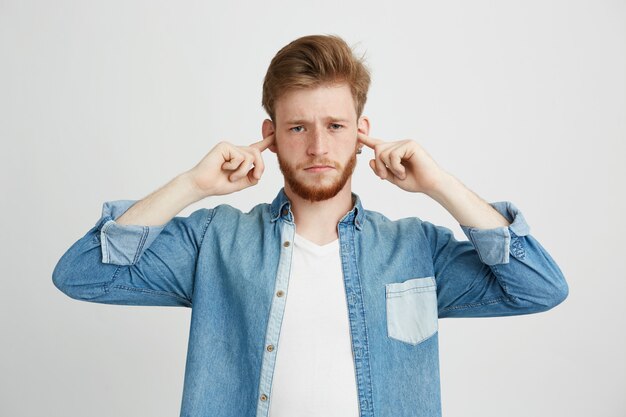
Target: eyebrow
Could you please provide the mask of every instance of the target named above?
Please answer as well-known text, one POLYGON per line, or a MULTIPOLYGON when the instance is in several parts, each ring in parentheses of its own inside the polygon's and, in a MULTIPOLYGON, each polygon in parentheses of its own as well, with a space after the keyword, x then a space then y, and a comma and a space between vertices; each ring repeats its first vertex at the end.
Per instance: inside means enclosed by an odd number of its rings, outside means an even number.
MULTIPOLYGON (((328 121, 339 122, 348 123, 349 121, 350 120, 340 117, 339 117, 328 116, 324 119, 328 121)), ((284 123, 289 124, 298 124, 309 123, 309 120, 308 120, 301 118, 297 118, 295 119, 289 120, 284 123)))

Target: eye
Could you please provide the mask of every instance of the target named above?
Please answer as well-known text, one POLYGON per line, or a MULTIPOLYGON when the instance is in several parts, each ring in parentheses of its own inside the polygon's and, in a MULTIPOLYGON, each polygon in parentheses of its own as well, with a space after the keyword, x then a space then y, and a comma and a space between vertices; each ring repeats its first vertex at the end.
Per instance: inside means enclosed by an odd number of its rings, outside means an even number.
POLYGON ((294 127, 289 129, 289 130, 295 132, 293 133, 298 133, 301 131, 294 131, 294 129, 304 128, 302 127, 304 126, 296 126, 294 127))
POLYGON ((332 127, 336 130, 338 130, 344 126, 342 125, 337 123, 333 123, 332 125, 331 123, 331 127, 332 127))

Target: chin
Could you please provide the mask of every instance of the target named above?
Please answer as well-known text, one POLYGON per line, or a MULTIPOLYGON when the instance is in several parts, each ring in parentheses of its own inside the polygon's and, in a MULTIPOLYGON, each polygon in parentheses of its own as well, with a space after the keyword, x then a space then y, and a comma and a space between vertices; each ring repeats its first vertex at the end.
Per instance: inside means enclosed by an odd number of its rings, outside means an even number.
POLYGON ((342 191, 350 179, 354 170, 356 163, 356 153, 347 163, 345 167, 338 166, 336 173, 320 173, 320 175, 312 175, 308 173, 300 173, 294 168, 287 164, 279 157, 278 162, 286 184, 293 193, 305 200, 313 202, 318 202, 328 200, 334 197, 342 191))
POLYGON ((286 182, 293 193, 306 200, 313 202, 318 202, 328 200, 336 196, 346 185, 347 181, 341 181, 341 178, 329 183, 326 180, 324 185, 311 181, 307 183, 290 178, 285 177, 286 182))

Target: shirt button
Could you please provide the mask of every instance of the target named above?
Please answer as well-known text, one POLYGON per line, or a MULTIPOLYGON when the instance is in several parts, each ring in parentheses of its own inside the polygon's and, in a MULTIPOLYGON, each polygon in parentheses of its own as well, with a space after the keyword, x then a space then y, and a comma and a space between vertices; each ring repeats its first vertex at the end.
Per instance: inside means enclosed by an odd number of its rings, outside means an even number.
POLYGON ((261 400, 262 401, 266 401, 268 398, 266 394, 261 394, 260 398, 261 400))
POLYGON ((284 247, 288 247, 290 246, 290 242, 289 241, 285 241, 283 244, 284 247))
POLYGON ((287 209, 283 209, 282 214, 283 216, 287 216, 288 212, 288 211, 287 209))
POLYGON ((278 296, 276 297, 283 297, 284 293, 282 290, 278 290, 280 291, 277 291, 276 295, 278 296))
POLYGON ((268 352, 272 352, 274 350, 274 346, 271 344, 269 345, 268 345, 266 349, 267 349, 268 352))

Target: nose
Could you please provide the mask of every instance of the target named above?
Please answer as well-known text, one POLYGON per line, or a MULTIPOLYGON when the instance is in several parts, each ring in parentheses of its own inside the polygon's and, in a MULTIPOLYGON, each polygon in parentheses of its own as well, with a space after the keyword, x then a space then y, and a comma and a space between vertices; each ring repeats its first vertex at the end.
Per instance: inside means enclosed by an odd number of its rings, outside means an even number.
POLYGON ((309 145, 307 151, 308 154, 312 156, 324 155, 328 153, 328 139, 322 129, 316 129, 311 132, 309 140, 309 145))

